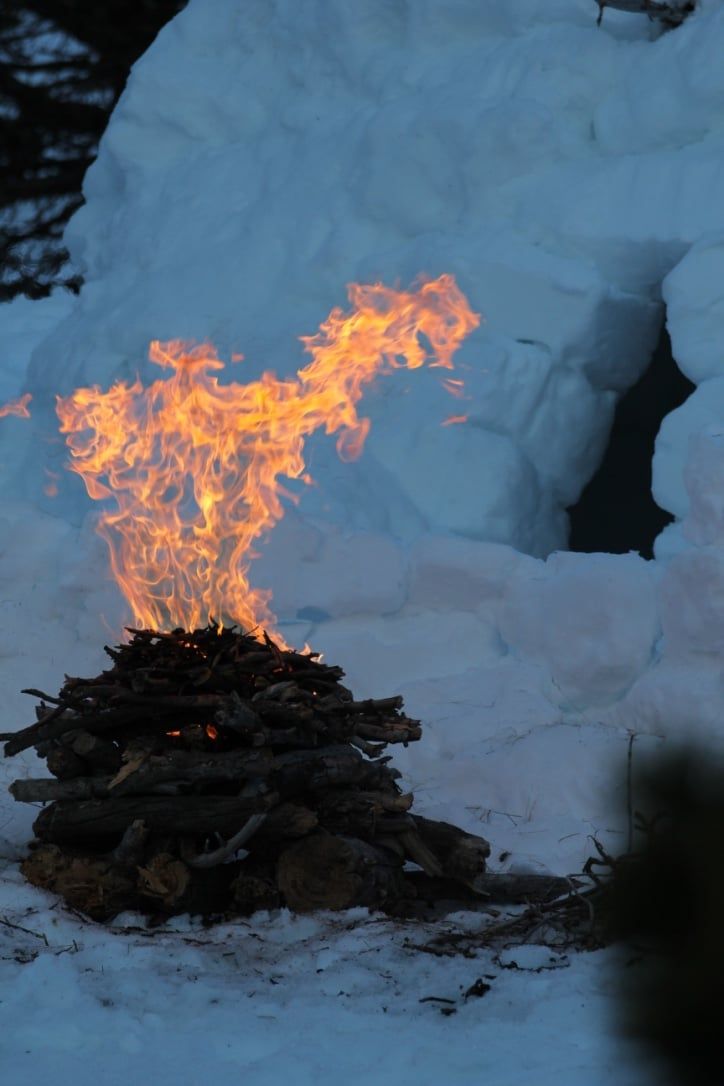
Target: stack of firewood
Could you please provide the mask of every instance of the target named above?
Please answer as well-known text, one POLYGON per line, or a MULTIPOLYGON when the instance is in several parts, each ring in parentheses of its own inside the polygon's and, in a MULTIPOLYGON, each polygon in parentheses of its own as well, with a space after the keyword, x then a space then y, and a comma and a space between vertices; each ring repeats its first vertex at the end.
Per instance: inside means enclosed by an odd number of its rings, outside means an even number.
POLYGON ((411 813, 412 795, 401 791, 398 772, 383 753, 387 745, 419 740, 420 724, 403 714, 401 697, 357 701, 341 682, 342 669, 321 663, 316 653, 282 650, 272 640, 213 626, 193 632, 131 631, 130 643, 107 651, 114 665, 94 679, 67 678, 57 698, 31 689, 40 700, 36 723, 4 738, 8 757, 33 746, 53 776, 16 780, 9 789, 18 801, 44 804, 33 826, 37 840, 22 868, 29 881, 60 894, 72 906, 97 919, 107 919, 124 909, 142 909, 162 916, 183 911, 231 915, 284 904, 298 911, 363 905, 397 911, 420 891, 420 878, 427 880, 423 893, 430 897, 496 894, 484 865, 490 850, 485 839, 411 813))

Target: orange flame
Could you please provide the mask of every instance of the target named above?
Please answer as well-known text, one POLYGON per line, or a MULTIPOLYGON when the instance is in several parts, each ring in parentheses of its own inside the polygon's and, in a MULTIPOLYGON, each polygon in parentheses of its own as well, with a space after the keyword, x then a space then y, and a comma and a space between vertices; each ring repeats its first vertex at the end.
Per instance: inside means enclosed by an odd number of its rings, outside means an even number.
POLYGON ((300 338, 313 360, 290 379, 281 380, 268 371, 252 383, 220 385, 214 374, 224 368, 212 346, 153 341, 148 357, 171 374, 147 387, 119 382, 105 392, 98 387, 82 388, 57 401, 57 412, 72 455, 71 468, 81 476, 92 499, 114 498, 117 508, 101 513, 99 530, 109 545, 113 572, 132 609, 136 623, 158 629, 176 626, 192 629, 213 619, 230 619, 247 628, 274 625, 269 606, 271 592, 252 589, 247 578, 253 543, 283 516, 282 496, 291 496, 278 479, 282 476, 309 482, 303 458, 304 438, 322 425, 328 433, 338 432, 337 449, 343 460, 359 456, 369 429, 369 419, 359 417, 355 406, 374 377, 404 365, 411 369, 427 364, 452 368, 452 354, 480 321, 449 274, 409 291, 397 291, 378 284, 349 286, 350 313, 335 307, 316 335, 300 338))
POLYGON ((11 416, 15 416, 21 418, 30 418, 30 413, 28 405, 32 399, 32 393, 26 393, 18 398, 10 401, 3 405, 0 405, 0 418, 11 416))

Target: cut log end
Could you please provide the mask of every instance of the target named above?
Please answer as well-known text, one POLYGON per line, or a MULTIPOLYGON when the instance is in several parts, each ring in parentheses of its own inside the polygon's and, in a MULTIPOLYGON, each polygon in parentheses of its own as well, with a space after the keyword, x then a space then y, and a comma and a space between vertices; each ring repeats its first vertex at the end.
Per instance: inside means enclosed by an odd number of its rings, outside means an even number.
POLYGON ((316 832, 282 851, 277 866, 277 882, 287 906, 295 911, 308 912, 320 909, 340 910, 357 906, 378 907, 388 906, 406 895, 406 886, 398 858, 392 853, 357 839, 316 832))

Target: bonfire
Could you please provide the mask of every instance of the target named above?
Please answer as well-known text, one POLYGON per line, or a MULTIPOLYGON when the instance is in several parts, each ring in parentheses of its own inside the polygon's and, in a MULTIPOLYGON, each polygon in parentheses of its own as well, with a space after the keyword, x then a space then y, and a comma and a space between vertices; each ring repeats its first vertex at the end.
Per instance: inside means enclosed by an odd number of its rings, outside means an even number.
MULTIPOLYGON (((10 790, 18 801, 45 804, 34 824, 36 839, 22 869, 29 880, 60 894, 72 906, 102 921, 129 907, 161 915, 183 911, 226 916, 284 904, 298 910, 364 905, 396 912, 416 901, 519 899, 562 892, 566 881, 487 874, 488 842, 457 827, 412 813, 413 796, 402 789, 385 747, 420 740, 420 723, 405 716, 399 695, 357 701, 342 683, 343 671, 307 648, 296 652, 275 629, 269 593, 252 588, 248 575, 256 541, 283 516, 284 478, 309 482, 303 455, 305 437, 320 426, 334 434, 343 459, 360 455, 370 423, 356 411, 364 390, 375 377, 400 366, 453 368, 453 353, 479 320, 450 275, 405 292, 377 285, 350 287, 351 312, 333 311, 316 336, 302 339, 312 361, 290 380, 268 373, 248 384, 219 382, 223 364, 210 346, 152 343, 150 357, 170 375, 149 385, 118 383, 109 390, 83 388, 57 401, 58 416, 71 453, 71 468, 81 476, 92 499, 106 502, 98 527, 108 544, 112 570, 136 619, 127 643, 106 650, 113 666, 92 678, 67 677, 57 696, 27 690, 39 699, 36 723, 4 737, 8 757, 33 747, 53 776, 15 781, 10 790)), ((446 391, 460 396, 462 381, 447 376, 446 391)), ((28 414, 28 395, 5 412, 28 414)), ((465 415, 453 415, 442 424, 464 423, 465 415)))

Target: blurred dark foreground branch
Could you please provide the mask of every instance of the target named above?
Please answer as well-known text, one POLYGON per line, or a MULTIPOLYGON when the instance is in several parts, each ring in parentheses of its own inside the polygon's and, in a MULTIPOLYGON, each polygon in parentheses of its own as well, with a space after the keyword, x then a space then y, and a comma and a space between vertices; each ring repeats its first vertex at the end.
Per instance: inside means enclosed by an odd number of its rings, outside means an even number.
POLYGON ((635 849, 614 858, 594 839, 595 852, 579 875, 569 881, 569 891, 549 901, 533 902, 516 914, 504 913, 479 931, 446 930, 425 944, 409 942, 410 947, 437 955, 462 955, 473 959, 481 949, 498 951, 532 943, 547 946, 553 953, 594 950, 616 943, 621 947, 618 982, 618 1017, 621 1032, 638 1041, 657 1065, 657 1082, 698 1086, 719 1086, 724 1080, 721 1039, 724 1035, 724 762, 716 763, 711 754, 689 749, 667 754, 636 773, 628 807, 633 821, 635 849))

